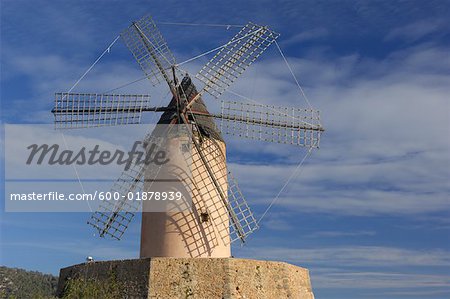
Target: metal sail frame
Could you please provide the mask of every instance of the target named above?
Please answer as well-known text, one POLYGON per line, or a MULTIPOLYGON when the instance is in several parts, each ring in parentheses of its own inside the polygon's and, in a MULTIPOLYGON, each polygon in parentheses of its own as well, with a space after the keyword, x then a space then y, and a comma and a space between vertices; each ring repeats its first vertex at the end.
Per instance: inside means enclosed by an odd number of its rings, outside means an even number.
MULTIPOLYGON (((159 112, 164 111, 177 111, 178 122, 192 125, 191 136, 195 149, 207 172, 231 220, 230 241, 240 240, 244 243, 246 236, 259 227, 235 180, 229 171, 227 195, 222 189, 214 172, 209 164, 207 157, 199 142, 200 130, 195 122, 190 122, 187 115, 193 117, 206 114, 191 110, 192 105, 206 92, 217 98, 280 36, 266 27, 249 23, 224 46, 216 54, 199 72, 195 77, 205 84, 204 88, 191 98, 180 94, 178 88, 175 59, 163 37, 149 15, 135 22, 120 35, 148 79, 155 85, 164 79, 176 101, 176 106, 158 107, 150 107, 149 95, 107 95, 95 94, 59 93, 55 95, 55 107, 52 111, 55 116, 55 125, 61 129, 109 125, 118 125, 134 123, 140 123, 142 113, 149 111, 159 112), (173 80, 167 74, 172 70, 173 80), (101 99, 108 99, 104 103, 101 99), (132 99, 137 99, 131 104, 132 99)), ((295 116, 281 113, 273 113, 265 119, 255 117, 256 109, 247 111, 239 110, 240 114, 226 113, 227 109, 222 106, 222 113, 206 115, 222 120, 221 128, 225 122, 243 125, 247 130, 241 128, 239 136, 249 138, 249 126, 274 127, 285 130, 285 135, 293 134, 295 130, 305 132, 315 132, 317 137, 310 139, 318 142, 322 129, 320 125, 318 113, 315 118, 315 111, 311 111, 313 116, 297 121, 295 116), (305 120, 313 122, 305 124, 305 120)), ((108 235, 116 239, 120 239, 134 216, 135 206, 120 202, 105 208, 106 212, 96 211, 87 222, 96 228, 102 236, 108 235)), ((135 164, 128 171, 124 171, 112 188, 119 192, 126 192, 140 188, 144 172, 143 168, 135 164)), ((261 104, 257 109, 274 109, 261 104)), ((307 146, 306 142, 297 142, 297 145, 307 146)), ((274 141, 261 138, 257 140, 274 141)), ((234 110, 228 106, 228 112, 234 110)))
POLYGON ((140 124, 142 113, 150 107, 150 95, 133 95, 111 94, 81 93, 67 93, 55 93, 55 105, 51 112, 54 114, 55 118, 54 122, 57 129, 83 128, 133 124, 140 124))
POLYGON ((280 35, 271 30, 267 27, 258 25, 252 23, 248 23, 223 47, 217 53, 211 60, 204 65, 200 71, 196 74, 196 78, 205 84, 204 91, 217 98, 254 62, 280 35))

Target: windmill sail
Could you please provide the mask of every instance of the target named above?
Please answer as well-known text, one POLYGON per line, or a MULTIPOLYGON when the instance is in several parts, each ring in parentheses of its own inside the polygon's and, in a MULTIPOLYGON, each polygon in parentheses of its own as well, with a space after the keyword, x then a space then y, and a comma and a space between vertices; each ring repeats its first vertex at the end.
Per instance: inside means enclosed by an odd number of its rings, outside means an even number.
POLYGON ((152 16, 146 16, 134 23, 124 31, 121 34, 122 39, 149 80, 155 85, 159 84, 163 80, 169 83, 170 80, 166 72, 175 64, 175 59, 164 38, 151 17, 152 16))
POLYGON ((230 231, 229 233, 231 242, 245 238, 259 227, 257 222, 238 185, 236 180, 233 176, 230 170, 228 170, 228 177, 227 175, 228 183, 228 203, 231 210, 235 216, 235 218, 239 224, 239 228, 235 225, 230 226, 230 231))
POLYGON ((150 107, 150 96, 146 95, 114 95, 90 93, 55 93, 55 105, 52 111, 55 118, 55 127, 59 129, 84 128, 92 127, 121 125, 132 124, 139 124, 141 121, 142 112, 150 107))
POLYGON ((276 39, 280 35, 263 26, 250 23, 243 28, 200 70, 196 77, 205 84, 204 91, 217 98, 266 50, 276 39))
POLYGON ((137 163, 137 158, 136 158, 129 169, 123 171, 119 177, 114 183, 110 191, 113 193, 117 193, 121 196, 116 200, 108 200, 101 203, 97 211, 93 213, 88 221, 88 223, 96 229, 101 237, 107 235, 115 239, 120 240, 134 217, 135 213, 139 210, 138 202, 134 201, 129 201, 127 198, 128 193, 131 192, 141 191, 143 186, 143 176, 145 168, 145 163, 137 163))
MULTIPOLYGON (((152 171, 147 171, 147 178, 143 178, 147 168, 144 162, 138 162, 137 156, 128 170, 124 170, 119 177, 114 183, 110 191, 120 195, 118 200, 110 201, 103 201, 98 210, 92 214, 88 222, 92 226, 98 231, 101 237, 107 235, 115 239, 120 240, 133 218, 135 213, 139 210, 139 201, 132 200, 128 200, 128 192, 139 192, 143 190, 143 185, 145 180, 150 180, 156 177, 159 168, 155 167, 151 168, 152 171)), ((161 145, 162 139, 152 135, 152 133, 148 133, 144 139, 144 143, 150 144, 154 144, 158 147, 161 145)))
POLYGON ((290 108, 259 104, 252 104, 240 102, 228 101, 222 101, 222 109, 220 114, 213 116, 220 119, 219 128, 223 134, 231 135, 249 139, 296 145, 300 146, 318 148, 320 141, 320 135, 324 130, 321 125, 319 111, 311 109, 290 108))
POLYGON ((101 237, 107 235, 115 239, 120 240, 139 208, 137 202, 127 200, 127 196, 128 192, 133 192, 142 190, 143 182, 143 175, 144 169, 143 164, 134 163, 132 167, 126 171, 124 171, 113 185, 110 192, 116 192, 125 197, 115 201, 103 201, 98 210, 93 213, 88 221, 88 223, 96 229, 101 237))
POLYGON ((213 207, 212 216, 220 220, 218 230, 220 237, 226 245, 239 239, 243 243, 248 235, 258 228, 257 223, 251 211, 236 182, 227 168, 223 153, 220 148, 213 139, 206 139, 200 142, 200 133, 194 125, 193 137, 194 149, 195 150, 192 156, 192 168, 193 180, 201 181, 202 186, 197 186, 198 190, 205 192, 204 197, 210 199, 205 204, 213 207), (218 202, 217 198, 221 199, 218 202))

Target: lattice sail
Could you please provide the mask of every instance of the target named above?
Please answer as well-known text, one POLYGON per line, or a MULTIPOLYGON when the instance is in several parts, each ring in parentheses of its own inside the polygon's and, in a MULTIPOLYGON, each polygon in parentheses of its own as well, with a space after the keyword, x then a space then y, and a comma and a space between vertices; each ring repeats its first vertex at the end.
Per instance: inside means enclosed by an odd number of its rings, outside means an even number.
MULTIPOLYGON (((116 192, 121 195, 118 200, 104 201, 99 206, 98 210, 93 213, 87 223, 96 229, 101 237, 107 235, 119 241, 134 217, 135 213, 139 211, 140 205, 139 201, 133 200, 128 200, 128 192, 139 192, 143 190, 144 183, 145 179, 150 180, 158 175, 159 167, 153 172, 146 178, 144 177, 146 169, 145 163, 138 163, 135 159, 129 169, 122 172, 119 178, 116 180, 111 188, 112 193, 116 192)), ((158 146, 162 144, 162 139, 152 136, 150 132, 144 139, 145 143, 153 143, 158 146)), ((141 150, 145 150, 142 146, 141 150)))
POLYGON ((199 72, 195 77, 206 85, 203 90, 217 98, 256 60, 276 39, 280 35, 263 26, 249 23, 236 34, 227 45, 220 50, 199 72))
POLYGON ((192 170, 193 180, 201 183, 197 186, 198 192, 203 192, 202 197, 207 201, 203 203, 212 209, 210 216, 221 220, 217 228, 220 237, 224 244, 228 244, 237 240, 244 242, 248 235, 258 228, 257 223, 251 211, 236 182, 227 168, 223 153, 219 145, 212 139, 204 139, 200 144, 198 138, 194 137, 199 146, 194 147, 195 152, 192 156, 192 170), (209 168, 213 172, 208 172, 209 168))
POLYGON ((170 70, 171 66, 175 64, 175 59, 166 42, 150 15, 146 16, 134 23, 124 31, 121 34, 122 39, 150 81, 155 85, 161 82, 161 80, 170 81, 165 71, 170 70))
POLYGON ((55 127, 59 129, 84 128, 91 127, 108 126, 132 124, 139 124, 141 120, 142 112, 146 109, 150 107, 150 95, 114 95, 90 93, 55 93, 55 105, 52 111, 55 118, 55 127))
POLYGON ((213 116, 220 119, 219 129, 222 133, 245 138, 264 141, 317 148, 319 147, 321 131, 324 131, 320 123, 320 116, 319 111, 311 109, 307 109, 280 107, 268 105, 244 103, 245 102, 222 101, 222 109, 221 114, 213 116))
POLYGON ((245 238, 259 227, 257 222, 238 185, 230 170, 228 170, 228 200, 230 207, 234 214, 236 219, 239 224, 239 230, 237 230, 237 226, 233 225, 230 226, 230 241, 232 242, 245 238))
POLYGON ((143 183, 144 164, 140 164, 134 163, 128 170, 123 172, 111 188, 111 192, 117 192, 125 198, 119 198, 119 200, 105 201, 102 202, 98 210, 93 213, 88 221, 88 223, 96 229, 101 237, 107 235, 115 239, 120 240, 139 208, 137 201, 131 201, 127 200, 127 196, 128 192, 142 191, 143 183))

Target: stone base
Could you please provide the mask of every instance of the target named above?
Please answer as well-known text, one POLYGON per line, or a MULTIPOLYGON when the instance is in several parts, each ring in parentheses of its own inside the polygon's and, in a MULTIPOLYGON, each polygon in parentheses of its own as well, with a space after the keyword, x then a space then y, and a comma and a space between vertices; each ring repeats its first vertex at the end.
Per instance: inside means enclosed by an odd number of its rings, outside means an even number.
POLYGON ((60 270, 58 289, 58 296, 69 298, 172 298, 258 298, 293 298, 310 299, 314 298, 311 287, 308 270, 287 263, 246 259, 224 258, 146 258, 132 260, 89 262, 68 267, 60 270))

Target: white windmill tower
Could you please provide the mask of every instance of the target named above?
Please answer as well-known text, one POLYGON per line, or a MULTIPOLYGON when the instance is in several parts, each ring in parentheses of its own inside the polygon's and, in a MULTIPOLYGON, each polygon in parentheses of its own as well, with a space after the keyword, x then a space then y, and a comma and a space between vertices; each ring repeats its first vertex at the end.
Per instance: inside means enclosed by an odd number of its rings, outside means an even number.
MULTIPOLYGON (((318 111, 311 109, 289 108, 222 100, 221 111, 216 113, 209 112, 201 96, 207 93, 218 99, 234 81, 276 40, 279 35, 265 26, 248 23, 226 44, 215 49, 215 56, 194 76, 204 85, 198 90, 190 76, 180 69, 160 32, 151 17, 147 16, 131 24, 121 35, 123 40, 144 72, 147 78, 154 83, 166 82, 173 97, 165 107, 152 107, 149 95, 125 95, 82 93, 57 93, 53 110, 56 127, 60 129, 85 128, 101 126, 139 124, 144 112, 163 112, 158 123, 169 127, 184 123, 188 129, 188 134, 172 142, 179 143, 189 137, 192 176, 189 192, 192 199, 192 209, 187 211, 165 212, 143 212, 142 218, 140 257, 231 257, 230 244, 237 240, 245 242, 246 237, 259 227, 226 163, 226 145, 222 135, 230 135, 264 141, 275 142, 313 148, 318 148, 322 129, 318 111), (220 121, 217 126, 214 120, 220 121)), ((93 213, 88 223, 97 229, 101 237, 108 236, 119 240, 134 217, 135 206, 125 199, 117 203, 105 203, 101 210, 93 213)), ((146 184, 149 175, 143 164, 136 163, 128 170, 123 172, 111 189, 122 194, 138 190, 151 190, 151 184, 146 184)), ((150 131, 143 141, 149 142, 155 134, 150 131)))

